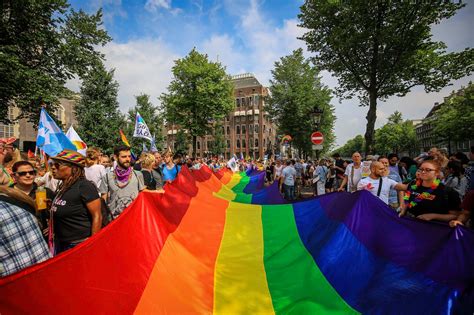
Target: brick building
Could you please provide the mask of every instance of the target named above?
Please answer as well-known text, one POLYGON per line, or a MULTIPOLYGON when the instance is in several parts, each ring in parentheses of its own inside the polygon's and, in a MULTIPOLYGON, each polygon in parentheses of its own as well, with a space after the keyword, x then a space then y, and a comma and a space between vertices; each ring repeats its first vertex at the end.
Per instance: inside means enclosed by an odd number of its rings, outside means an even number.
MULTIPOLYGON (((36 144, 37 129, 33 125, 32 123, 27 121, 27 119, 20 119, 19 121, 13 124, 5 125, 7 124, 0 123, 0 138, 5 138, 13 137, 17 138, 17 145, 20 150, 25 152, 29 150, 34 151, 36 144)), ((55 122, 66 132, 71 125, 75 126, 77 123, 74 113, 74 108, 79 96, 77 95, 70 99, 61 98, 57 109, 54 115, 59 119, 55 122)), ((15 107, 10 107, 8 113, 10 119, 12 120, 19 115, 19 109, 15 107)))
MULTIPOLYGON (((276 127, 272 120, 264 109, 265 105, 265 98, 268 94, 268 89, 261 84, 252 74, 242 74, 231 77, 234 87, 235 108, 222 122, 226 146, 225 153, 225 158, 229 158, 234 155, 255 158, 263 158, 265 154, 273 152, 275 143, 276 133, 276 127)), ((211 151, 213 136, 206 136, 204 137, 198 137, 196 155, 201 157, 208 156, 212 153, 211 151)), ((167 130, 167 135, 166 139, 168 147, 174 150, 177 131, 177 127, 171 125, 167 130)))

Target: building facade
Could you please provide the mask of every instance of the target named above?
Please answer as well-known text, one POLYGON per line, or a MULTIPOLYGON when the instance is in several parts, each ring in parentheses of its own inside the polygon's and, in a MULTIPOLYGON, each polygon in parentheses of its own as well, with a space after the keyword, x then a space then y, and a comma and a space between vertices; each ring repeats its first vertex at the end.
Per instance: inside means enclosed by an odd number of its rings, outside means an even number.
MULTIPOLYGON (((35 128, 33 124, 26 119, 22 119, 12 124, 6 124, 0 123, 0 138, 6 138, 13 137, 17 138, 17 145, 20 150, 26 152, 29 150, 34 151, 36 146, 37 128, 35 128)), ((58 125, 66 132, 71 125, 75 126, 77 123, 74 112, 74 107, 79 98, 77 96, 70 99, 61 98, 56 112, 54 113, 57 118, 58 125)), ((8 113, 10 121, 19 115, 19 109, 15 107, 10 107, 8 113)))
POLYGON ((463 141, 458 142, 452 141, 448 141, 448 139, 441 139, 435 135, 434 130, 433 121, 435 120, 437 112, 442 106, 445 106, 446 101, 448 98, 446 97, 443 103, 435 102, 433 106, 427 115, 420 123, 415 126, 416 135, 418 143, 419 152, 426 152, 433 147, 437 147, 451 153, 462 152, 466 153, 469 152, 470 147, 474 145, 474 139, 466 139, 463 141))
MULTIPOLYGON (((269 115, 265 110, 265 97, 268 96, 268 89, 261 84, 253 74, 246 74, 237 75, 232 77, 235 106, 233 111, 222 121, 222 131, 225 141, 225 152, 224 157, 228 159, 234 155, 245 158, 262 159, 267 154, 273 153, 276 141, 276 127, 269 115)), ((197 137, 196 156, 203 157, 212 155, 213 136, 197 137)), ((176 143, 176 135, 179 129, 175 126, 168 126, 166 133, 167 147, 174 151, 176 143)))

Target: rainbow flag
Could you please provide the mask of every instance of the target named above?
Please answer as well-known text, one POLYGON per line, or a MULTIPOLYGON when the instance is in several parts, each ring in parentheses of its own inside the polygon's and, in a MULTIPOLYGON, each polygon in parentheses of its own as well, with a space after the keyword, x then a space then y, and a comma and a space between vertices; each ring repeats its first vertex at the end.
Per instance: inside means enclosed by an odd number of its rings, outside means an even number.
POLYGON ((125 135, 121 129, 119 131, 122 142, 127 146, 130 147, 130 145, 125 135))
POLYGON ((463 227, 452 229, 445 225, 398 217, 392 210, 368 192, 330 194, 290 204, 271 204, 275 196, 274 186, 264 187, 259 172, 233 174, 224 170, 214 172, 204 166, 199 170, 190 171, 184 166, 174 182, 165 186, 165 194, 144 192, 115 220, 94 237, 61 255, 0 280, 0 313, 5 314, 33 313, 46 314, 256 314, 443 314, 471 312, 474 303, 472 287, 474 280, 474 232, 463 227))

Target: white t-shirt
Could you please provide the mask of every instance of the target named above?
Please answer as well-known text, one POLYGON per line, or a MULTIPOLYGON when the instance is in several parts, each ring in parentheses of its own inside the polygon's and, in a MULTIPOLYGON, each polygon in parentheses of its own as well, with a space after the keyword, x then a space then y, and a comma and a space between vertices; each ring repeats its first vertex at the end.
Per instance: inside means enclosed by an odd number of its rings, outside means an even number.
POLYGON ((354 173, 352 177, 351 175, 352 169, 354 165, 355 164, 351 163, 347 165, 344 175, 348 177, 347 190, 349 192, 351 192, 351 188, 352 186, 357 187, 357 185, 361 179, 362 177, 362 165, 359 166, 359 168, 354 168, 354 173))
MULTIPOLYGON (((362 190, 364 189, 369 191, 375 196, 377 196, 378 188, 379 190, 380 179, 372 179, 371 177, 362 178, 358 183, 357 189, 362 190)), ((382 177, 382 186, 379 197, 384 203, 388 204, 390 190, 394 188, 397 182, 387 177, 382 177)))
POLYGON ((294 186, 295 182, 295 178, 297 174, 297 173, 294 167, 292 166, 288 166, 284 168, 282 172, 282 176, 284 176, 284 184, 288 186, 294 186))
POLYGON ((275 165, 275 177, 280 177, 282 175, 282 171, 284 167, 285 166, 281 165, 279 166, 275 165))
POLYGON ((87 180, 91 181, 95 184, 97 188, 99 188, 101 183, 102 178, 105 176, 106 172, 104 165, 96 164, 89 167, 85 167, 85 176, 87 180))

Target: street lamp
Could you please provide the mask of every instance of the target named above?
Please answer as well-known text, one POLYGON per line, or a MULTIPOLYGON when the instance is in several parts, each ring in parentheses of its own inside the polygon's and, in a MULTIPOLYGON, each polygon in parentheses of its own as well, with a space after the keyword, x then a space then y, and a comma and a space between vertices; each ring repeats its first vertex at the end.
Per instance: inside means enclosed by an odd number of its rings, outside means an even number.
POLYGON ((316 107, 315 106, 311 114, 311 117, 316 130, 317 130, 321 121, 321 118, 324 111, 323 110, 316 107))

